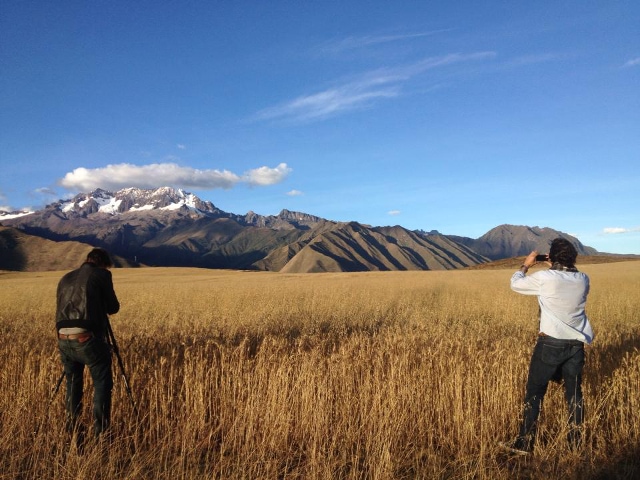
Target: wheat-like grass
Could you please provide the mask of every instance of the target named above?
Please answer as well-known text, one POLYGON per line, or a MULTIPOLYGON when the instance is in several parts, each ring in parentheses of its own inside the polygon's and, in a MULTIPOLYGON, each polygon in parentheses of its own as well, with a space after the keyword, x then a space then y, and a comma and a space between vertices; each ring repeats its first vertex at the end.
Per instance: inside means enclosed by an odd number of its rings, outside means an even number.
MULTIPOLYGON (((498 450, 497 441, 511 438, 518 428, 527 367, 537 331, 537 306, 534 298, 517 295, 508 289, 510 271, 393 272, 297 275, 162 268, 114 270, 114 282, 123 309, 111 319, 140 415, 135 417, 115 363, 113 438, 111 446, 88 444, 83 454, 66 445, 62 404, 64 385, 49 407, 52 389, 61 371, 54 334, 55 287, 62 273, 0 273, 0 332, 5 340, 0 351, 0 478, 125 478, 129 479, 192 478, 392 479, 401 478, 630 478, 639 474, 640 422, 640 341, 639 312, 640 270, 636 262, 583 266, 593 281, 588 310, 598 337, 589 349, 584 384, 588 433, 582 454, 571 453, 566 447, 566 408, 560 386, 552 385, 545 400, 536 455, 531 459, 509 459, 498 450)), ((88 378, 84 404, 91 406, 92 384, 88 378)), ((83 422, 91 424, 90 408, 85 408, 83 422)))

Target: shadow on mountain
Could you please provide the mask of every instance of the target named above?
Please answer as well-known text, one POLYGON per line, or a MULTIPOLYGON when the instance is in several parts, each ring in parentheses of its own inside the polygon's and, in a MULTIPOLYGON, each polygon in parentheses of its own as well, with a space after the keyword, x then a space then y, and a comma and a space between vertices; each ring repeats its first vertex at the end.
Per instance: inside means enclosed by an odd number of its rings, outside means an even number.
MULTIPOLYGON (((385 245, 372 236, 372 237, 368 239, 370 245, 372 245, 389 263, 392 267, 396 269, 401 271, 406 269, 391 253, 386 245, 385 245)), ((383 236, 388 243, 389 244, 393 244, 399 249, 406 253, 407 249, 398 243, 397 239, 390 237, 383 236)), ((414 257, 414 262, 419 264, 419 260, 414 257)), ((390 270, 392 268, 386 268, 390 270)))
POLYGON ((2 228, 0 231, 0 252, 3 252, 0 256, 0 270, 18 271, 22 271, 26 269, 27 261, 26 255, 24 253, 16 238, 14 230, 7 228, 2 228))
MULTIPOLYGON (((162 246, 151 248, 142 248, 136 251, 137 262, 150 266, 177 267, 189 267, 219 269, 230 269, 250 270, 255 269, 252 264, 266 256, 265 252, 261 251, 249 251, 238 254, 220 254, 216 252, 210 252, 203 254, 202 252, 171 246, 162 246)), ((128 252, 129 257, 132 252, 128 252)), ((121 254, 125 252, 117 252, 121 254)))
POLYGON ((324 247, 324 245, 312 245, 308 248, 335 261, 335 263, 340 267, 340 271, 349 272, 356 272, 367 271, 371 269, 361 263, 355 260, 350 260, 341 255, 335 253, 324 247))
POLYGON ((77 237, 72 237, 71 235, 62 233, 57 233, 49 229, 36 226, 24 226, 20 225, 20 230, 26 234, 31 235, 58 242, 72 240, 92 244, 95 240, 95 236, 84 235, 84 240, 77 237))

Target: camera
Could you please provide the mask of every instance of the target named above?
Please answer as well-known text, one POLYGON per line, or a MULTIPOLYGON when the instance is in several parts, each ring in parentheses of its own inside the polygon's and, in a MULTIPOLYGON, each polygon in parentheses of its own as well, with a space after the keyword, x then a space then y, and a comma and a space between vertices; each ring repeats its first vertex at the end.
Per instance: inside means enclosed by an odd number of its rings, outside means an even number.
POLYGON ((543 262, 548 261, 548 255, 546 254, 537 254, 535 258, 536 262, 543 262))

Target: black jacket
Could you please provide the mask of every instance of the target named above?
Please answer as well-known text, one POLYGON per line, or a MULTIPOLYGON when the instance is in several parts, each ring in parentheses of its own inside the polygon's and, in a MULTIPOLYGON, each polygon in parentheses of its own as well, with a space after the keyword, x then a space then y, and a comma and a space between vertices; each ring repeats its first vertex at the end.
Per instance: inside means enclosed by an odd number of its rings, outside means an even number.
POLYGON ((120 306, 113 287, 111 272, 92 263, 84 263, 81 267, 64 275, 58 284, 57 293, 56 328, 80 327, 92 331, 96 336, 105 337, 107 328, 108 315, 117 313, 120 306))

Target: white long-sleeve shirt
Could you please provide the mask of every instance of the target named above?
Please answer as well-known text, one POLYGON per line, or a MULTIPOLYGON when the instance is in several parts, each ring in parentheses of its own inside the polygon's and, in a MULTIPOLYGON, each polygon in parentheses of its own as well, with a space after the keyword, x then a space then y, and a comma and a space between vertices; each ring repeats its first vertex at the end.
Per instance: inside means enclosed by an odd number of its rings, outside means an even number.
POLYGON ((558 339, 578 340, 588 344, 592 342, 594 334, 592 328, 585 311, 586 301, 590 286, 588 276, 581 272, 571 272, 556 270, 542 270, 529 275, 519 271, 515 272, 511 279, 511 287, 515 292, 527 295, 537 295, 541 312, 540 317, 540 332, 558 339))

